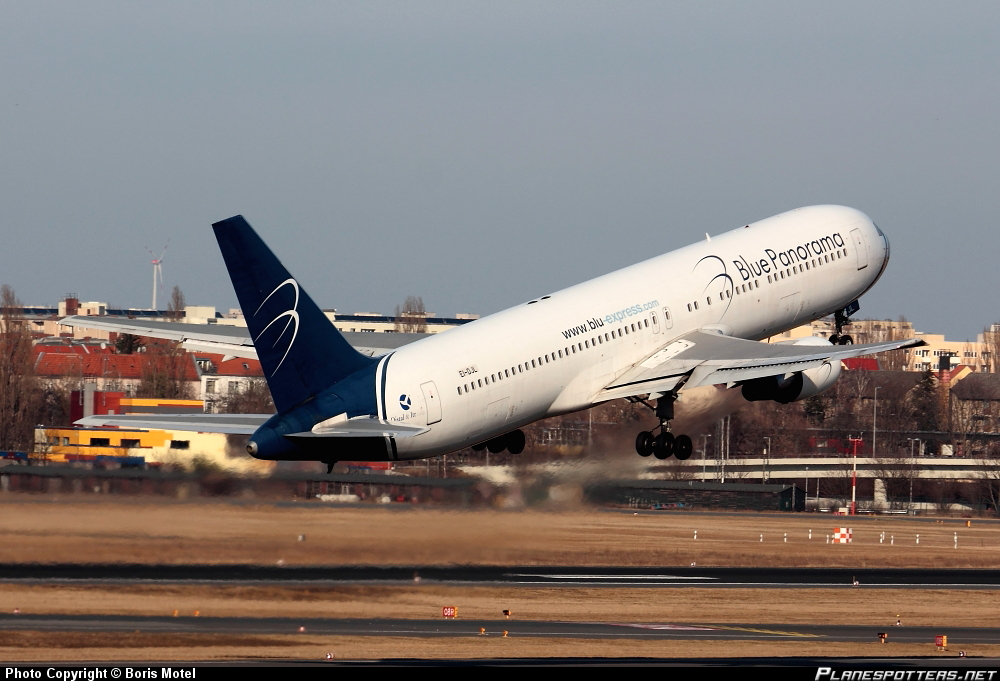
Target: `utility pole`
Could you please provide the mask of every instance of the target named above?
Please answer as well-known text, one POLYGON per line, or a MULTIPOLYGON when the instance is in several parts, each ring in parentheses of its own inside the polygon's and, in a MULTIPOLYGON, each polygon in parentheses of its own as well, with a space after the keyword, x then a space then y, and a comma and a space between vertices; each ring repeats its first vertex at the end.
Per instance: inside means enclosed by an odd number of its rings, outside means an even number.
POLYGON ((762 438, 767 441, 767 445, 763 453, 762 476, 762 484, 766 484, 767 480, 767 474, 766 467, 769 461, 769 455, 771 448, 771 437, 765 436, 762 438))
POLYGON ((875 453, 876 443, 876 429, 877 407, 877 392, 880 386, 876 386, 874 390, 873 409, 873 431, 872 454, 872 458, 874 459, 876 455, 875 453))
POLYGON ((852 486, 852 496, 850 510, 850 515, 856 515, 856 471, 857 451, 858 443, 862 442, 862 437, 854 438, 853 436, 849 436, 849 440, 853 445, 852 486))

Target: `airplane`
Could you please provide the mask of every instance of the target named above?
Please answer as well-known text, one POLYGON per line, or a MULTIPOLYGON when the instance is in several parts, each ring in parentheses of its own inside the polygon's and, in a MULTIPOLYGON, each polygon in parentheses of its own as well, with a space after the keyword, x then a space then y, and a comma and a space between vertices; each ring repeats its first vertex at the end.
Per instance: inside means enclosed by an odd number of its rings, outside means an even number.
POLYGON ((636 452, 645 457, 688 459, 693 450, 691 435, 671 432, 674 403, 686 389, 711 385, 738 386, 748 401, 771 400, 785 404, 821 393, 838 380, 842 359, 926 344, 915 338, 858 345, 843 330, 859 307, 858 299, 878 281, 889 261, 889 241, 868 215, 849 207, 826 205, 791 210, 585 282, 531 300, 448 331, 404 342, 403 334, 357 334, 362 353, 340 333, 241 215, 212 225, 247 323, 247 328, 69 317, 61 323, 179 340, 185 347, 259 359, 278 413, 252 415, 232 414, 89 416, 76 423, 248 434, 247 452, 258 459, 324 462, 329 473, 337 461, 397 461, 433 457, 469 447, 520 454, 526 444, 522 426, 622 397, 648 406, 659 420, 656 428, 636 434, 636 452), (812 337, 772 343, 759 341, 833 313, 836 331, 829 339, 812 337))

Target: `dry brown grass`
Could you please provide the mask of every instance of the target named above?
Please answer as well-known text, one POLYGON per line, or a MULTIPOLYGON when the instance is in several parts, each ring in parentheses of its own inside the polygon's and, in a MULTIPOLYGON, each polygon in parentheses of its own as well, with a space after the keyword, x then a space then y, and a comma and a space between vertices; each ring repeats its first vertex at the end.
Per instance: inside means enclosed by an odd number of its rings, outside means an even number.
POLYGON ((175 609, 183 616, 199 611, 202 616, 234 617, 439 618, 442 605, 457 606, 462 619, 500 620, 504 609, 513 611, 515 620, 653 622, 780 625, 815 624, 890 626, 899 618, 908 626, 1000 627, 1000 613, 990 605, 998 599, 995 591, 863 589, 846 589, 552 588, 409 586, 347 586, 324 588, 174 585, 118 586, 69 586, 0 584, 0 611, 9 612, 16 607, 23 613, 63 614, 171 615, 175 609))
MULTIPOLYGON (((308 565, 470 564, 533 565, 689 565, 896 567, 993 567, 1000 563, 1000 538, 995 525, 920 522, 912 519, 843 518, 809 515, 638 515, 582 509, 571 512, 514 512, 325 507, 304 502, 295 507, 217 502, 168 502, 139 499, 57 499, 0 494, 0 562, 234 563, 308 565), (854 526, 854 545, 828 546, 824 536, 839 524, 854 526), (960 533, 959 549, 952 548, 955 530, 960 533)), ((439 616, 441 605, 458 605, 462 619, 497 619, 503 609, 512 609, 518 619, 789 625, 809 623, 891 625, 897 617, 910 626, 1000 626, 993 604, 997 592, 875 589, 637 589, 407 586, 347 586, 333 587, 157 585, 91 586, 0 584, 0 611, 34 613, 164 615, 200 611, 203 616, 260 616, 429 618, 439 616)), ((811 640, 747 642, 467 638, 443 639, 287 636, 192 635, 10 632, 0 635, 0 658, 7 660, 128 660, 323 659, 328 651, 343 659, 637 656, 641 657, 935 655, 932 644, 827 644, 811 640)), ((969 655, 1000 655, 998 646, 966 646, 969 655)))
POLYGON ((667 658, 766 657, 955 657, 959 648, 972 657, 1000 657, 1000 645, 961 645, 956 642, 947 652, 936 651, 933 644, 825 643, 812 640, 801 642, 646 640, 545 639, 474 635, 452 638, 370 637, 293 635, 247 636, 127 633, 121 634, 69 634, 41 632, 2 632, 0 636, 0 658, 7 662, 44 660, 52 662, 126 660, 137 662, 159 660, 195 661, 260 659, 271 660, 323 660, 329 652, 339 660, 390 659, 495 659, 525 657, 628 657, 667 658))
POLYGON ((995 525, 974 522, 970 529, 957 522, 931 523, 905 518, 856 517, 851 519, 813 515, 697 515, 680 513, 635 515, 586 509, 570 512, 514 512, 368 508, 331 508, 304 502, 298 507, 235 504, 223 502, 188 503, 135 500, 94 501, 31 499, 11 494, 0 496, 0 562, 234 563, 308 565, 465 564, 531 565, 697 565, 864 567, 994 567, 1000 563, 1000 538, 995 525), (840 524, 854 527, 853 545, 827 545, 824 537, 840 524), (954 531, 960 532, 959 549, 952 548, 954 531))

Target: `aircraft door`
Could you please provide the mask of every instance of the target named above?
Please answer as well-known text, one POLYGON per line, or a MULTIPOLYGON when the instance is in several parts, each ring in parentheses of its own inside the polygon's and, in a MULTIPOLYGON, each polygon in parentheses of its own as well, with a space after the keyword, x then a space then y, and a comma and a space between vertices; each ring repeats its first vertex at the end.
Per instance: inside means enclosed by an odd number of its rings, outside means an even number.
POLYGON ((868 253, 867 244, 861 229, 852 229, 851 233, 857 252, 857 270, 865 269, 868 265, 868 253))
POLYGON ((427 419, 427 426, 442 420, 442 411, 440 397, 434 382, 430 381, 420 385, 425 400, 427 419))
POLYGON ((488 404, 486 416, 483 430, 488 432, 493 431, 503 426, 509 416, 510 397, 506 397, 488 404))
POLYGON ((673 326, 673 322, 672 318, 671 313, 668 307, 664 307, 663 309, 664 325, 665 329, 671 329, 673 326))

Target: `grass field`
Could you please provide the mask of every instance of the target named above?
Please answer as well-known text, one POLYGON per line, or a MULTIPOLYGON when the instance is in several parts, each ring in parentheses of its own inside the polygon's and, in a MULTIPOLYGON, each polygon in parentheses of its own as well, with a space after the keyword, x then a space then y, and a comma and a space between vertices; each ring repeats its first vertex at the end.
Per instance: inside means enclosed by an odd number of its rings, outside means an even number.
MULTIPOLYGON (((996 567, 1000 561, 1000 525, 978 521, 922 519, 771 514, 638 514, 589 509, 556 512, 439 510, 423 508, 336 508, 306 502, 285 504, 51 498, 9 494, 0 497, 0 562, 41 562, 236 563, 304 565, 691 565, 894 567, 996 567), (854 527, 853 545, 825 543, 835 524, 854 527)), ((197 610, 204 616, 377 617, 426 618, 438 616, 443 605, 457 605, 462 617, 498 619, 505 608, 521 619, 781 625, 803 623, 892 625, 898 617, 908 626, 1000 626, 996 591, 864 589, 646 589, 441 587, 437 585, 317 587, 164 585, 90 586, 1 584, 0 611, 32 613, 190 614, 197 610)), ((511 639, 477 637, 450 639, 288 636, 191 636, 140 632, 125 635, 10 632, 0 634, 0 657, 6 660, 211 659, 264 658, 321 659, 330 651, 339 658, 577 656, 687 656, 935 655, 933 644, 823 644, 813 640, 735 643, 511 639)), ((969 655, 999 655, 998 646, 962 646, 969 655)))
POLYGON ((652 565, 713 565, 811 567, 918 567, 993 568, 1000 564, 1000 523, 950 519, 937 521, 922 518, 844 517, 810 514, 754 514, 632 513, 585 509, 558 512, 437 510, 422 508, 337 508, 307 502, 280 505, 268 504, 56 500, 0 495, 0 562, 237 563, 307 565, 652 565), (849 545, 826 544, 826 536, 840 525, 853 527, 855 541, 849 545))

